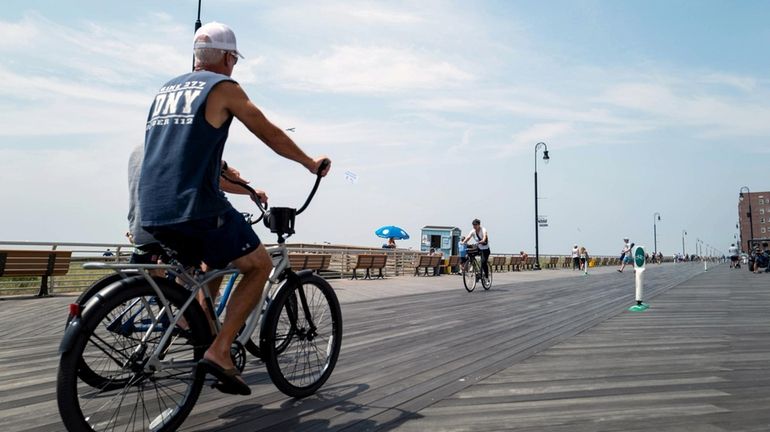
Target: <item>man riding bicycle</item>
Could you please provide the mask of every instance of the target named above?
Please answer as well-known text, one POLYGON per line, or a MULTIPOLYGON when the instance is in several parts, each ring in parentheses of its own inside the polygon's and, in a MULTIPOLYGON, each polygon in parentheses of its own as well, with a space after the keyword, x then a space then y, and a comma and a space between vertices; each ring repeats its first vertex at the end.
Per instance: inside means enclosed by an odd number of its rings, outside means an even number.
POLYGON ((486 229, 481 226, 479 218, 472 221, 472 228, 469 233, 462 241, 462 243, 467 245, 472 239, 479 250, 479 254, 481 258, 481 267, 485 278, 488 278, 489 272, 488 260, 491 252, 488 242, 488 234, 486 229))
POLYGON ((301 164, 314 174, 326 175, 328 169, 317 173, 325 157, 310 158, 279 128, 272 124, 250 100, 242 88, 230 77, 241 54, 237 51, 235 35, 231 29, 223 24, 212 22, 199 28, 194 37, 195 68, 193 72, 177 76, 160 88, 150 109, 146 126, 145 150, 139 187, 139 200, 141 211, 141 225, 167 248, 175 252, 174 257, 182 264, 194 266, 204 263, 210 268, 225 268, 231 261, 243 276, 228 304, 225 320, 219 333, 200 361, 199 367, 218 378, 220 391, 248 396, 250 390, 233 364, 230 355, 230 348, 239 330, 258 301, 272 266, 271 259, 252 228, 225 198, 219 187, 222 154, 232 120, 235 116, 258 138, 278 154, 301 164))

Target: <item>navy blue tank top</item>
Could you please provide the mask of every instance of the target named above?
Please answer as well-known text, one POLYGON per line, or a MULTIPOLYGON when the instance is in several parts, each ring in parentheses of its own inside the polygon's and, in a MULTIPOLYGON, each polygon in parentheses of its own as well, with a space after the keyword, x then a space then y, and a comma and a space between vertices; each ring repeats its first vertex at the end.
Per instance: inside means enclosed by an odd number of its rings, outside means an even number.
POLYGON ((195 71, 173 79, 160 88, 150 109, 146 126, 144 156, 139 184, 139 200, 142 226, 161 226, 220 215, 227 211, 231 206, 219 188, 220 164, 232 116, 220 128, 214 128, 205 118, 206 99, 214 86, 223 81, 234 81, 227 76, 207 71, 195 71))

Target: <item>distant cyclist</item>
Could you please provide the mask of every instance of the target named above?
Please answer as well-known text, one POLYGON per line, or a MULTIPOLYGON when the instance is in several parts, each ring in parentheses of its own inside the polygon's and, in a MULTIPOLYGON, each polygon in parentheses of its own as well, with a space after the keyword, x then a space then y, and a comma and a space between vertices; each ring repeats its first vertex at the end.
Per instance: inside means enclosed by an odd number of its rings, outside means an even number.
POLYGON ((219 381, 218 387, 222 392, 247 395, 251 392, 231 361, 230 350, 233 340, 258 301, 272 266, 271 259, 251 227, 224 196, 219 187, 222 156, 232 118, 236 117, 258 138, 279 155, 301 164, 313 174, 327 175, 328 169, 317 173, 325 157, 314 158, 308 156, 279 128, 270 122, 250 100, 242 88, 230 77, 239 57, 234 32, 224 24, 208 23, 197 30, 194 39, 195 68, 193 72, 178 76, 161 87, 152 103, 146 124, 145 151, 139 185, 139 202, 141 210, 141 226, 165 246, 178 253, 175 258, 183 264, 196 265, 203 261, 210 268, 223 268, 232 262, 243 275, 228 304, 224 322, 220 332, 199 363, 201 369, 215 376, 219 381))
POLYGON ((462 242, 467 245, 472 239, 478 248, 481 259, 481 266, 485 278, 488 278, 489 274, 489 269, 488 260, 491 253, 487 230, 483 227, 482 227, 479 219, 474 219, 472 222, 472 228, 469 233, 462 242))

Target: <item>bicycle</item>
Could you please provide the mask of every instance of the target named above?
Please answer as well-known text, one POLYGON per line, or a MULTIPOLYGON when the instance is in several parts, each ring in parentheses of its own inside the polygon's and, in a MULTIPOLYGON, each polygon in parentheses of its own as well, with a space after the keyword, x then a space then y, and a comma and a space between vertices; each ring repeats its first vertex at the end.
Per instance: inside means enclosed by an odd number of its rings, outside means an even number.
MULTIPOLYGON (((82 310, 91 298, 105 288, 114 283, 131 277, 141 275, 134 269, 125 269, 102 277, 93 283, 79 295, 70 310, 82 310)), ((103 376, 98 372, 99 366, 92 365, 90 359, 100 363, 105 359, 84 357, 77 369, 78 378, 96 388, 102 388, 110 381, 110 376, 103 376)), ((236 280, 241 273, 236 272, 231 275, 219 300, 214 304, 216 317, 221 317, 233 288, 236 280)), ((248 339, 242 344, 246 351, 262 361, 262 354, 258 345, 259 341, 256 337, 259 331, 258 327, 252 332, 252 337, 248 339)), ((236 346, 232 356, 237 360, 236 365, 242 373, 245 364, 245 357, 236 346)), ((75 316, 70 313, 66 320, 65 329, 75 316)), ((265 307, 271 300, 269 292, 265 300, 265 307)), ((115 383, 110 383, 109 386, 115 386, 115 383)))
MULTIPOLYGON (((214 318, 212 326, 196 298, 198 291, 204 292, 206 306, 210 312, 214 311, 213 301, 206 286, 208 282, 221 276, 239 272, 232 267, 203 274, 192 272, 179 265, 88 263, 87 268, 111 269, 122 276, 90 298, 83 307, 76 303, 70 306, 72 318, 68 325, 59 350, 61 354, 57 379, 57 401, 62 419, 68 431, 136 430, 171 431, 179 427, 194 407, 206 379, 196 365, 219 330, 219 320, 214 318), (149 272, 160 268, 181 281, 184 286, 166 278, 152 277, 149 272), (93 380, 84 379, 81 374, 84 363, 94 372, 93 380), (187 326, 179 326, 182 316, 187 326)), ((331 286, 322 278, 309 271, 293 272, 290 267, 285 240, 293 234, 295 217, 307 208, 321 182, 319 177, 301 209, 276 207, 266 210, 258 205, 262 214, 253 224, 262 220, 278 238, 278 245, 267 249, 273 261, 273 268, 261 298, 233 345, 233 361, 240 370, 245 366, 244 345, 259 331, 258 345, 270 377, 276 387, 286 395, 299 398, 311 395, 325 383, 333 371, 341 348, 342 318, 338 300, 331 286), (268 294, 273 299, 266 305, 268 294)))
POLYGON ((466 253, 467 255, 467 261, 461 266, 462 270, 463 281, 465 288, 468 292, 472 292, 475 288, 478 281, 481 281, 484 289, 488 291, 491 287, 493 278, 491 269, 488 265, 488 274, 486 277, 481 269, 481 265, 478 258, 479 253, 478 248, 469 246, 466 253))

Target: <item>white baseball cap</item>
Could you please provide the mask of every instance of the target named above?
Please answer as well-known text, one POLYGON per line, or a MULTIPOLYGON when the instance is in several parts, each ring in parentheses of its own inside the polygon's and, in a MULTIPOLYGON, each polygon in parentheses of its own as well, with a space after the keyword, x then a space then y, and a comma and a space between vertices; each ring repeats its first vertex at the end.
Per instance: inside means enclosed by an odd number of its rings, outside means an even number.
POLYGON ((238 57, 245 58, 237 51, 236 40, 234 33, 231 28, 224 24, 216 22, 211 22, 202 26, 195 32, 194 41, 194 48, 211 48, 234 52, 238 57), (207 38, 203 38, 200 36, 207 36, 207 38))

